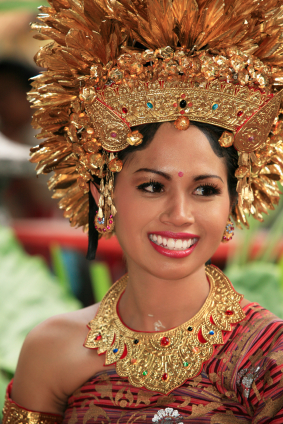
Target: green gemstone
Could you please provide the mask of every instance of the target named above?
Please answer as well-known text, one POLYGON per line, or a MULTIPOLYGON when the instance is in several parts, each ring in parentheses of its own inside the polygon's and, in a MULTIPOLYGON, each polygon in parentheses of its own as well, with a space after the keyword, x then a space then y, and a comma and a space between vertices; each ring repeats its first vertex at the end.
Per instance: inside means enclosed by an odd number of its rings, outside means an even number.
POLYGON ((183 363, 184 367, 186 367, 190 364, 188 362, 184 361, 183 363))
POLYGON ((145 376, 149 373, 146 371, 144 371, 143 374, 145 376))
POLYGON ((214 105, 213 103, 212 109, 214 110, 218 109, 219 106, 216 102, 214 105))

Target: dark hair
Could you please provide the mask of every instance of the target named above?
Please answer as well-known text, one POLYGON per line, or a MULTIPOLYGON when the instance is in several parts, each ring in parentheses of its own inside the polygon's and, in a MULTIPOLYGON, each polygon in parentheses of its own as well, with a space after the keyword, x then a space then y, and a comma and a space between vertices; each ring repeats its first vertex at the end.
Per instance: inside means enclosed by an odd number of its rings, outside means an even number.
MULTIPOLYGON (((191 121, 191 124, 199 128, 206 136, 213 150, 217 157, 224 158, 226 163, 228 176, 227 181, 231 204, 235 206, 237 199, 237 190, 236 192, 237 179, 235 176, 235 172, 238 166, 238 154, 236 150, 233 146, 226 148, 221 147, 219 143, 219 139, 224 131, 224 129, 210 124, 200 123, 201 122, 191 121)), ((118 158, 124 162, 126 161, 130 154, 145 149, 151 142, 162 123, 152 123, 150 124, 145 124, 131 128, 132 130, 138 130, 143 136, 143 142, 137 146, 130 146, 118 153, 118 158)), ((94 259, 98 242, 98 233, 94 227, 94 218, 97 208, 96 204, 90 191, 89 193, 89 242, 87 256, 88 259, 94 259)))

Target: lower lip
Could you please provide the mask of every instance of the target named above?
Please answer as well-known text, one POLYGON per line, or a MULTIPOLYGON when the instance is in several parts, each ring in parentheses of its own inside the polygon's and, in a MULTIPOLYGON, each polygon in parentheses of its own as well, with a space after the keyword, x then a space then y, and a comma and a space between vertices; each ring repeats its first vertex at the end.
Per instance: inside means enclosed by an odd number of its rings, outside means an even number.
POLYGON ((151 244, 157 252, 158 252, 165 256, 172 258, 183 258, 188 256, 192 253, 198 242, 197 240, 189 249, 183 250, 170 250, 160 246, 161 245, 158 245, 149 239, 149 240, 151 244))

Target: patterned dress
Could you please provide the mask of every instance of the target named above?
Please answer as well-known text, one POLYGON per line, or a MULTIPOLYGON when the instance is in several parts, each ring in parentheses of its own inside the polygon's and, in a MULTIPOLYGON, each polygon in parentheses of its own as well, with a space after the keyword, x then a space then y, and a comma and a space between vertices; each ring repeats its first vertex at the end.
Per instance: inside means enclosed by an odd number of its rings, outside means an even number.
POLYGON ((180 423, 197 424, 248 424, 283 424, 283 321, 256 303, 251 303, 243 308, 247 317, 241 322, 233 326, 232 332, 227 333, 224 337, 225 343, 216 348, 212 357, 205 363, 201 374, 192 379, 188 379, 182 386, 176 389, 167 396, 131 386, 126 378, 119 377, 113 369, 107 369, 95 375, 74 393, 69 399, 63 423, 68 424, 114 423, 119 424, 159 423, 166 424, 180 423))

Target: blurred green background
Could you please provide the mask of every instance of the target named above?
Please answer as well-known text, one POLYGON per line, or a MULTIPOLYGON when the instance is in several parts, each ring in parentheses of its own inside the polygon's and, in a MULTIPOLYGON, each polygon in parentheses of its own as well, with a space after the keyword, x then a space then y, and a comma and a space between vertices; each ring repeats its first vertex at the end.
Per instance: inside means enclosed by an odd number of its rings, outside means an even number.
POLYGON ((40 1, 36 0, 1 0, 0 3, 0 12, 10 10, 21 10, 25 9, 26 10, 30 10, 34 13, 35 8, 40 6, 43 5, 48 5, 48 2, 44 0, 40 1))

